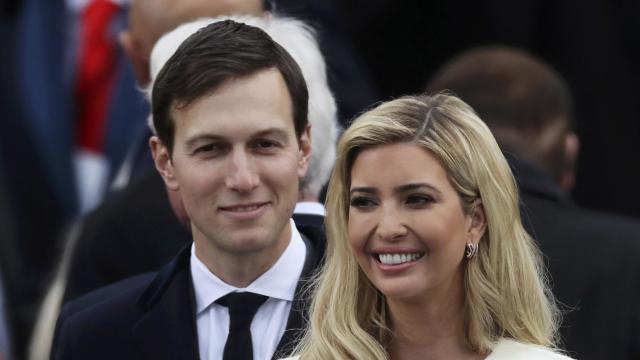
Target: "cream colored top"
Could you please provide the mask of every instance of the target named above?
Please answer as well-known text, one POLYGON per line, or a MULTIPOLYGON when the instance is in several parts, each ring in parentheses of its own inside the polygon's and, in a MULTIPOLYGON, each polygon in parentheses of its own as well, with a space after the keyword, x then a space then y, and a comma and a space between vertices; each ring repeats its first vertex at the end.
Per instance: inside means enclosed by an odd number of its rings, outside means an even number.
POLYGON ((501 339, 495 346, 491 354, 485 360, 571 360, 571 358, 553 351, 545 347, 520 343, 510 339, 501 339))
MULTIPOLYGON (((521 343, 508 339, 502 339, 497 342, 492 352, 485 360, 572 360, 568 357, 555 352, 545 347, 521 343)), ((291 357, 281 360, 298 360, 300 357, 291 357)))

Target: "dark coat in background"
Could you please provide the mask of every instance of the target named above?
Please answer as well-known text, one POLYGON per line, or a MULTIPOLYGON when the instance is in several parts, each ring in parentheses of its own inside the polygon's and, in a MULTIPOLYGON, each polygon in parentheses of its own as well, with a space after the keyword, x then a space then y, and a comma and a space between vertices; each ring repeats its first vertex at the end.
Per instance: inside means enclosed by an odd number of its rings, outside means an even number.
POLYGON ((164 182, 156 170, 152 169, 121 191, 115 193, 98 208, 84 219, 80 236, 72 257, 65 298, 70 300, 98 288, 141 273, 156 271, 175 257, 179 250, 191 241, 191 235, 179 222, 173 213, 166 192, 164 182))
POLYGON ((572 357, 583 360, 600 359, 640 359, 640 224, 636 221, 621 217, 584 210, 574 205, 550 177, 530 164, 509 158, 520 189, 523 208, 523 222, 538 243, 550 273, 553 292, 565 312, 560 332, 566 349, 572 357))

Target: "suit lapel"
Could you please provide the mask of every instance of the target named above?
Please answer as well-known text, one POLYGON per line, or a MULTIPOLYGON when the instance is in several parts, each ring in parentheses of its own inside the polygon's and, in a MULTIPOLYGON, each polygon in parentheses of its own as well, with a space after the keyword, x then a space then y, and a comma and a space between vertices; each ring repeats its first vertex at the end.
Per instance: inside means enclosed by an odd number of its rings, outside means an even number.
POLYGON ((141 298, 139 304, 143 311, 143 315, 133 328, 133 337, 142 359, 199 359, 195 315, 195 303, 189 265, 190 253, 190 245, 184 248, 176 259, 162 270, 141 298))
MULTIPOLYGON (((191 244, 188 244, 170 264, 163 268, 142 296, 139 302, 143 315, 133 328, 133 337, 142 359, 199 359, 195 313, 195 299, 190 270, 190 254, 191 244)), ((290 353, 305 329, 309 303, 306 289, 324 255, 325 242, 323 232, 311 227, 304 227, 299 227, 307 252, 301 276, 297 285, 285 332, 276 350, 274 359, 290 353)))
POLYGON ((307 253, 301 276, 298 282, 295 293, 285 331, 279 343, 275 353, 273 359, 283 358, 289 355, 292 351, 306 328, 307 324, 306 320, 308 313, 310 302, 309 294, 307 290, 311 280, 324 255, 324 249, 325 245, 324 234, 320 237, 311 237, 317 233, 306 231, 299 226, 297 226, 300 231, 307 250, 307 253), (310 236, 314 241, 309 240, 310 236))

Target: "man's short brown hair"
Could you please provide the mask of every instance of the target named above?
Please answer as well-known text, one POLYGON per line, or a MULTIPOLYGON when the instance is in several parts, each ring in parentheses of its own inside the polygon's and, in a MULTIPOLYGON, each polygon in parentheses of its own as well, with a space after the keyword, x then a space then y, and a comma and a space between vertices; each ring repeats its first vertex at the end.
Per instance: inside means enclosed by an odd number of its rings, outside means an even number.
POLYGON ((251 75, 261 70, 275 67, 279 70, 287 86, 292 102, 292 114, 296 136, 300 137, 307 125, 308 92, 304 78, 298 65, 286 51, 263 31, 255 27, 229 20, 212 23, 199 30, 184 41, 159 72, 152 90, 152 110, 154 126, 158 136, 171 155, 174 143, 175 124, 172 115, 172 108, 185 108, 203 96, 213 93, 220 86, 227 81, 251 75))

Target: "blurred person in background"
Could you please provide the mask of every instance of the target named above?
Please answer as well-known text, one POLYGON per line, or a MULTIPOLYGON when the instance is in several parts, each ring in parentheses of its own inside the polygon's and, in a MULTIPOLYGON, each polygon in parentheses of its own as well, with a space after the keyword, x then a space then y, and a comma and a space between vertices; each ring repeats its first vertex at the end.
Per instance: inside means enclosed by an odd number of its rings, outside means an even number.
MULTIPOLYGON (((574 183, 579 141, 573 130, 575 120, 573 116, 571 95, 565 82, 557 72, 541 60, 520 50, 497 46, 472 49, 448 61, 427 84, 427 92, 452 91, 473 108, 490 128, 513 168, 522 197, 522 209, 525 225, 542 250, 551 275, 552 289, 557 299, 566 309, 566 315, 560 329, 564 345, 571 355, 581 359, 638 359, 640 354, 640 224, 635 220, 581 209, 571 201, 569 193, 574 183)), ((596 190, 607 192, 606 188, 596 190)))
POLYGON ((131 68, 117 44, 117 34, 126 24, 126 1, 22 0, 11 25, 11 32, 6 38, 8 50, 2 61, 3 80, 0 89, 0 111, 4 117, 0 139, 5 165, 11 176, 7 178, 9 192, 9 205, 15 213, 15 247, 14 260, 19 267, 16 271, 5 271, 7 303, 15 340, 14 354, 23 359, 25 346, 37 314, 37 306, 51 276, 53 267, 63 243, 61 235, 74 218, 97 203, 135 134, 144 127, 148 107, 136 88, 131 68))

